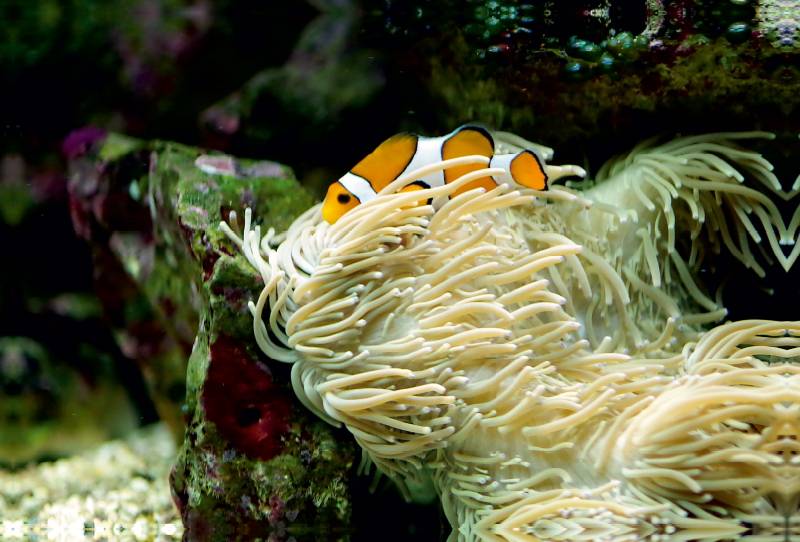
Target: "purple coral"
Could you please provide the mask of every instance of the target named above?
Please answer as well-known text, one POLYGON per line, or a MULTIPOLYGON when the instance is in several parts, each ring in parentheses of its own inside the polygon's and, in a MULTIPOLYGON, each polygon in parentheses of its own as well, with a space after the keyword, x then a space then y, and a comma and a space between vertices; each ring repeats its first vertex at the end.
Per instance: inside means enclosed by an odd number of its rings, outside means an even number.
POLYGON ((107 138, 107 132, 101 128, 89 125, 75 130, 69 133, 64 139, 62 143, 62 153, 69 159, 74 159, 86 155, 93 146, 98 142, 107 138))

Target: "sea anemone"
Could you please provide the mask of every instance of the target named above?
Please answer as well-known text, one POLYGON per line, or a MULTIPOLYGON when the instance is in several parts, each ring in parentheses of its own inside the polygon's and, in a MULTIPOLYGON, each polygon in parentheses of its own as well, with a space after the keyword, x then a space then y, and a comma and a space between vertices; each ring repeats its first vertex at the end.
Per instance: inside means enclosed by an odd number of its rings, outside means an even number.
POLYGON ((585 334, 595 348, 605 336, 614 338, 613 351, 663 351, 691 339, 691 332, 675 343, 670 319, 685 325, 706 324, 721 320, 727 313, 721 301, 722 290, 707 292, 697 278, 701 268, 713 266, 713 256, 724 250, 760 276, 766 273, 751 247, 750 238, 766 262, 773 262, 760 243, 762 234, 766 236, 774 258, 787 270, 799 255, 794 252, 786 259, 779 245, 794 243, 774 202, 761 191, 743 185, 744 171, 769 190, 779 195, 781 186, 768 161, 756 153, 739 148, 731 140, 746 138, 773 138, 772 134, 760 132, 711 134, 679 138, 656 147, 654 140, 645 141, 626 155, 606 163, 592 182, 579 193, 593 203, 590 212, 555 201, 558 220, 547 218, 542 225, 533 208, 524 209, 525 237, 536 240, 537 232, 550 230, 557 221, 563 234, 583 246, 582 256, 592 268, 601 268, 599 286, 590 294, 577 273, 558 291, 575 306, 570 312, 584 318, 585 334), (758 219, 756 226, 751 219, 752 214, 758 219))
MULTIPOLYGON (((486 157, 472 156, 440 162, 400 177, 378 195, 329 226, 316 205, 297 219, 285 234, 262 233, 247 209, 242 231, 235 216, 220 226, 262 276, 266 287, 251 308, 256 342, 270 358, 292 363, 292 384, 299 399, 322 419, 348 428, 364 451, 363 470, 374 465, 407 492, 406 483, 431 476, 454 532, 451 540, 574 540, 604 537, 618 541, 667 536, 713 540, 733 537, 748 529, 735 513, 757 515, 767 508, 749 505, 775 493, 775 484, 752 484, 747 469, 722 467, 705 470, 704 458, 734 464, 736 454, 714 456, 729 432, 763 421, 754 406, 740 422, 717 389, 734 390, 744 400, 750 393, 770 405, 772 368, 757 367, 760 374, 733 376, 744 362, 719 362, 706 344, 723 335, 702 336, 702 326, 725 317, 719 294, 713 301, 696 275, 715 250, 726 249, 748 267, 763 272, 746 239, 760 240, 760 233, 749 217, 753 213, 780 261, 780 244, 792 241, 773 203, 760 192, 741 185, 742 169, 775 190, 780 187, 763 157, 733 145, 734 133, 678 139, 656 147, 651 141, 603 169, 596 184, 579 190, 553 185, 545 192, 501 186, 455 193, 471 180, 503 172, 484 168, 443 187, 400 193, 401 187, 434 170, 488 162, 486 157), (692 423, 708 439, 692 449, 693 432, 678 444, 669 424, 692 423), (708 402, 692 402, 699 385, 711 390, 708 402), (668 424, 654 423, 661 408, 673 418, 668 424), (730 413, 708 420, 693 413, 730 413), (728 476, 738 476, 739 494, 728 476)), ((785 339, 780 325, 753 336, 755 355, 780 356, 785 339)), ((504 138, 509 150, 527 142, 504 138)), ((551 171, 580 172, 574 165, 551 171)), ((774 509, 784 514, 793 503, 774 509)), ((745 322, 742 329, 761 329, 745 322)))
POLYGON ((651 498, 675 502, 698 517, 752 525, 751 529, 758 532, 760 540, 789 540, 787 529, 798 535, 797 515, 800 502, 800 481, 797 464, 800 429, 800 368, 796 364, 800 346, 800 323, 785 322, 748 320, 727 323, 710 331, 696 344, 687 345, 687 358, 683 365, 686 374, 658 396, 619 433, 605 437, 616 441, 617 461, 623 465, 622 473, 651 498))

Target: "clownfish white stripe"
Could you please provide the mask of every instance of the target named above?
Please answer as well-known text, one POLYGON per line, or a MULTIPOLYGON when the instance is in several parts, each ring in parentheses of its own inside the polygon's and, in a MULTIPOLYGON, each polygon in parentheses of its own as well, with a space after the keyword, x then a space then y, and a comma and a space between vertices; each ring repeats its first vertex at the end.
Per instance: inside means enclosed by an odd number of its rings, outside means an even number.
MULTIPOLYGON (((442 143, 452 135, 445 136, 433 138, 419 137, 417 141, 416 151, 408 165, 400 175, 408 173, 430 164, 442 161, 442 143)), ((442 186, 445 184, 445 180, 444 171, 440 170, 431 173, 418 180, 426 184, 431 188, 442 186)))
POLYGON ((494 155, 491 159, 489 165, 490 168, 495 167, 504 169, 505 173, 501 175, 495 175, 491 177, 499 184, 509 184, 509 186, 514 186, 517 184, 512 177, 510 169, 512 160, 518 156, 515 152, 514 154, 494 155))
POLYGON ((373 199, 377 194, 371 184, 364 178, 349 172, 340 178, 338 182, 342 184, 347 191, 362 203, 373 199))
POLYGON ((530 149, 525 149, 513 154, 493 155, 489 167, 503 168, 504 173, 500 175, 492 175, 493 180, 499 184, 508 184, 512 186, 516 185, 537 190, 547 190, 549 180, 546 168, 541 157, 530 149))

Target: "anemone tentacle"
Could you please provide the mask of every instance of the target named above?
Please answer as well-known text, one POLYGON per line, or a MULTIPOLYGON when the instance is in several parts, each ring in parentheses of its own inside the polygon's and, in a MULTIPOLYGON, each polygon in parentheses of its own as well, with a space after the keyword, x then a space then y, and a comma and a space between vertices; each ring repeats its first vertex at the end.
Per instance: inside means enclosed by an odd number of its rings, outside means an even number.
MULTIPOLYGON (((745 322, 722 325, 704 334, 704 327, 726 316, 719 297, 707 292, 697 273, 711 255, 704 250, 725 250, 758 273, 765 272, 749 245, 765 234, 779 263, 791 265, 778 246, 793 242, 772 201, 760 191, 741 184, 744 171, 770 190, 778 190, 767 160, 730 142, 738 134, 712 134, 678 139, 659 146, 649 141, 604 168, 596 185, 582 190, 556 186, 544 193, 501 186, 455 194, 465 184, 494 171, 486 168, 434 189, 397 192, 424 172, 412 172, 329 226, 316 206, 297 219, 281 239, 272 230, 263 238, 248 209, 241 232, 234 221, 222 228, 264 278, 264 291, 251 307, 257 344, 272 358, 293 363, 292 384, 301 401, 326 421, 347 427, 364 450, 365 462, 399 482, 431 476, 457 541, 608 540, 719 540, 735 537, 756 525, 766 534, 797 508, 800 485, 785 460, 796 446, 779 435, 798 433, 793 413, 800 407, 800 372, 795 365, 768 363, 798 356, 800 333, 797 323, 745 322), (452 197, 437 209, 426 202, 452 197)), ((507 134, 498 139, 507 153, 523 142, 507 134)), ((467 157, 429 167, 445 168, 488 159, 467 157)), ((583 171, 575 166, 550 166, 553 173, 583 171)), ((548 159, 553 151, 542 146, 537 151, 548 159)))

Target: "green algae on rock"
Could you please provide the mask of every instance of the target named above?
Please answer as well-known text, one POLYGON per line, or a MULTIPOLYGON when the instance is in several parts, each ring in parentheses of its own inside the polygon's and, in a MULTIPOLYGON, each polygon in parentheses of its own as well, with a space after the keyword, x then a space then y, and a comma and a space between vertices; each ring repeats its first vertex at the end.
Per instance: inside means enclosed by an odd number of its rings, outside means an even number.
POLYGON ((335 440, 326 426, 310 418, 289 391, 287 369, 260 354, 252 337, 252 327, 242 317, 262 286, 260 276, 234 256, 236 251, 217 227, 222 215, 252 207, 283 229, 313 200, 298 184, 288 168, 271 162, 235 159, 170 142, 137 142, 111 134, 94 140, 88 153, 71 161, 74 174, 71 188, 76 225, 106 258, 106 266, 115 268, 116 296, 106 296, 124 351, 134 354, 142 367, 162 417, 170 423, 174 433, 183 432, 183 420, 187 423, 180 455, 171 477, 174 497, 190 536, 216 540, 233 539, 242 528, 282 537, 345 525, 350 513, 346 476, 355 452, 349 443, 335 440), (110 214, 116 199, 136 220, 110 214), (114 241, 124 234, 126 242, 114 241))
MULTIPOLYGON (((659 1, 640 3, 644 25, 645 5, 654 18, 647 29, 603 25, 596 33, 580 25, 590 17, 587 10, 572 10, 574 3, 536 2, 532 5, 563 15, 545 26, 546 15, 537 13, 530 26, 509 17, 507 24, 530 28, 531 32, 500 31, 477 39, 464 14, 484 5, 439 16, 450 24, 435 23, 429 6, 422 19, 406 18, 403 37, 393 37, 403 65, 426 89, 426 93, 409 94, 403 105, 416 112, 420 122, 437 127, 457 126, 469 121, 477 121, 525 135, 532 134, 552 146, 569 161, 579 162, 584 152, 596 152, 606 157, 632 147, 637 139, 664 133, 690 133, 761 129, 788 126, 800 103, 793 89, 797 80, 797 28, 787 4, 773 1, 753 3, 740 10, 727 0, 681 2, 669 8, 659 1), (414 31, 426 22, 431 28, 424 38, 414 31), (429 112, 424 122, 420 112, 429 112)), ((485 3, 502 12, 502 6, 521 8, 519 4, 501 1, 485 3)), ((410 119, 404 129, 417 128, 410 119)), ((607 14, 613 20, 616 9, 607 14)))
POLYGON ((427 83, 431 93, 442 106, 436 113, 441 124, 455 126, 475 119, 519 133, 533 133, 559 150, 578 141, 614 141, 616 153, 635 143, 631 136, 650 136, 673 129, 679 121, 696 130, 747 130, 781 121, 798 109, 800 102, 790 83, 798 78, 795 67, 783 64, 780 53, 761 49, 751 41, 736 46, 724 39, 710 40, 702 36, 693 36, 683 41, 678 52, 654 47, 632 65, 608 74, 610 61, 606 58, 596 64, 566 58, 557 50, 547 50, 525 56, 518 52, 514 63, 493 69, 490 80, 485 77, 486 67, 471 61, 467 43, 457 37, 442 46, 452 51, 452 58, 445 64, 433 53, 435 46, 428 45, 429 56, 422 55, 415 70, 427 83))

